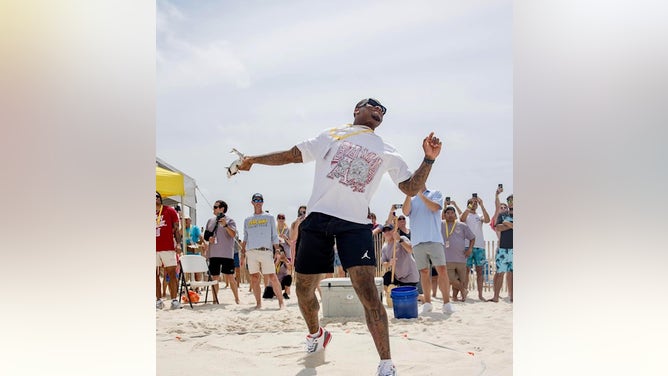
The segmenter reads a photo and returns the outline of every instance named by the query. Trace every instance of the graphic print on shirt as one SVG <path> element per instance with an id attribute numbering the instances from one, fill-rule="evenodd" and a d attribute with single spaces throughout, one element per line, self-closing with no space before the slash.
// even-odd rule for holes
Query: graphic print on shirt
<path id="1" fill-rule="evenodd" d="M 249 227 L 260 226 L 266 227 L 268 224 L 268 220 L 263 218 L 264 219 L 252 219 L 248 221 L 248 225 Z"/>
<path id="2" fill-rule="evenodd" d="M 341 184 L 351 187 L 354 192 L 364 192 L 366 187 L 373 179 L 379 168 L 382 163 L 382 158 L 378 155 L 361 146 L 344 141 L 337 150 L 330 164 L 332 168 L 327 177 L 331 179 L 338 179 Z"/>
<path id="3" fill-rule="evenodd" d="M 160 215 L 157 221 L 156 230 L 156 237 L 160 237 L 160 228 L 166 226 L 166 222 L 163 217 L 165 216 L 161 215 Z"/>

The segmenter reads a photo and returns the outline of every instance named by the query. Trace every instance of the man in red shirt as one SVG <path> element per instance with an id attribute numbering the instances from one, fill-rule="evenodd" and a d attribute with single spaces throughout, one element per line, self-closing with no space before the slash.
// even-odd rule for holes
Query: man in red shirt
<path id="1" fill-rule="evenodd" d="M 169 278 L 169 285 L 170 295 L 172 299 L 171 305 L 171 309 L 175 309 L 180 308 L 180 303 L 177 298 L 177 286 L 178 286 L 176 274 L 177 259 L 176 254 L 181 252 L 180 246 L 181 240 L 181 236 L 179 230 L 179 218 L 175 209 L 171 207 L 163 205 L 161 194 L 156 191 L 156 295 L 157 299 L 156 304 L 156 309 L 163 309 L 163 304 L 161 297 L 161 286 L 159 272 L 159 267 L 163 267 L 165 272 L 165 278 Z"/>

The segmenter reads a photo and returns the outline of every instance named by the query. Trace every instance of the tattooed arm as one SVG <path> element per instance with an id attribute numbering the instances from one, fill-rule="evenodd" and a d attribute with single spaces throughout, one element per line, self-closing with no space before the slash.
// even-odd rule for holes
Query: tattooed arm
<path id="1" fill-rule="evenodd" d="M 398 184 L 398 186 L 401 191 L 407 195 L 413 196 L 425 187 L 427 178 L 431 170 L 434 161 L 441 151 L 442 143 L 438 138 L 434 136 L 434 132 L 431 132 L 423 141 L 423 149 L 425 153 L 425 158 L 418 168 L 410 178 Z M 428 163 L 424 161 L 429 159 L 432 163 Z"/>
<path id="2" fill-rule="evenodd" d="M 255 156 L 245 156 L 238 170 L 249 171 L 253 164 L 259 164 L 277 166 L 292 163 L 302 163 L 303 161 L 301 152 L 295 145 L 291 149 L 283 151 L 276 152 Z"/>

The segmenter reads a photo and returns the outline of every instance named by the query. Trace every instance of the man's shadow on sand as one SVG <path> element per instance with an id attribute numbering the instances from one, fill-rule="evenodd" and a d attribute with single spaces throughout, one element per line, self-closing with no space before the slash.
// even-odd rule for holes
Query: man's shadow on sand
<path id="1" fill-rule="evenodd" d="M 304 369 L 298 372 L 295 376 L 308 376 L 317 375 L 317 371 L 316 368 L 323 365 L 329 363 L 325 361 L 325 351 L 320 352 L 304 356 L 300 361 L 299 364 L 304 366 Z"/>

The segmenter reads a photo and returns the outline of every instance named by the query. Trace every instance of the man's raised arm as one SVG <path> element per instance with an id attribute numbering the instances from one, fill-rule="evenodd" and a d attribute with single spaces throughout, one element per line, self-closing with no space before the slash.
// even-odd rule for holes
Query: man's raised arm
<path id="1" fill-rule="evenodd" d="M 242 161 L 238 169 L 244 171 L 249 171 L 253 164 L 259 164 L 275 166 L 293 163 L 302 163 L 303 161 L 301 152 L 295 145 L 291 149 L 283 151 L 276 152 L 255 156 L 245 156 Z"/>
<path id="2" fill-rule="evenodd" d="M 399 189 L 405 194 L 411 196 L 415 196 L 425 185 L 433 164 L 435 160 L 441 152 L 442 143 L 438 138 L 434 136 L 434 132 L 432 132 L 423 140 L 423 144 L 422 146 L 425 153 L 425 157 L 420 165 L 410 178 L 398 184 Z"/>

